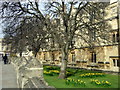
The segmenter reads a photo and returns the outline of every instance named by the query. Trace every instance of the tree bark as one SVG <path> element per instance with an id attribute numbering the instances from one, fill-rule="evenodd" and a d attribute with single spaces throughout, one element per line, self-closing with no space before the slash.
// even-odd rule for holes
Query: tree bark
<path id="1" fill-rule="evenodd" d="M 58 78 L 63 79 L 67 78 L 66 77 L 66 72 L 67 66 L 68 54 L 68 48 L 67 47 L 63 49 L 62 52 L 62 60 L 60 73 Z"/>

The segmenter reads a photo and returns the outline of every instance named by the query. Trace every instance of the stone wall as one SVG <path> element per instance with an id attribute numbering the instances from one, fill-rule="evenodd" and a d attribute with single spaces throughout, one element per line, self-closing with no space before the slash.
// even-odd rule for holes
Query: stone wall
<path id="1" fill-rule="evenodd" d="M 30 57 L 27 59 L 24 57 L 19 58 L 21 57 L 10 57 L 11 62 L 14 66 L 16 70 L 17 74 L 17 83 L 19 88 L 41 88 L 56 89 L 50 86 L 48 86 L 48 85 L 45 81 L 43 77 L 43 66 L 41 62 L 35 58 L 34 57 Z"/>

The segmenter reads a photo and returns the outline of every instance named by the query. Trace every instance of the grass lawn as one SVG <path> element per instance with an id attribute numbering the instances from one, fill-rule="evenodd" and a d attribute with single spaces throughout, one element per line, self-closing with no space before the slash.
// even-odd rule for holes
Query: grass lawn
<path id="1" fill-rule="evenodd" d="M 93 78 L 89 77 L 83 77 L 85 78 L 80 77 L 81 74 L 94 73 L 103 73 L 101 72 L 96 71 L 82 70 L 72 69 L 68 69 L 66 70 L 70 73 L 68 73 L 68 77 L 66 78 L 72 78 L 70 79 L 78 80 L 78 79 L 83 81 L 85 82 L 85 86 L 83 85 L 75 85 L 72 83 L 66 84 L 66 80 L 60 79 L 58 79 L 58 74 L 60 74 L 56 71 L 54 71 L 58 73 L 56 74 L 51 75 L 44 73 L 44 77 L 46 81 L 47 83 L 48 81 L 48 84 L 55 87 L 56 88 L 118 88 L 118 75 L 104 74 L 104 76 L 100 77 L 102 76 L 92 77 Z M 102 82 L 103 80 L 106 81 L 110 82 L 112 84 L 110 85 L 105 86 L 103 85 L 97 85 L 93 83 L 91 83 L 91 79 L 95 79 L 96 81 L 96 79 Z M 54 66 L 55 67 L 51 66 L 44 66 L 44 71 L 48 71 L 49 72 L 51 70 L 58 70 L 59 72 L 59 68 Z M 120 75 L 119 76 L 120 78 Z"/>

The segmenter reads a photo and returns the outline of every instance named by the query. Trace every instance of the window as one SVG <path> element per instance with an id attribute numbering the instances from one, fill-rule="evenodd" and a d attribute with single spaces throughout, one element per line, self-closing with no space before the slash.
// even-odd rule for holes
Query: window
<path id="1" fill-rule="evenodd" d="M 117 38 L 117 40 L 115 41 L 119 42 L 119 34 L 116 34 Z"/>
<path id="2" fill-rule="evenodd" d="M 114 43 L 120 42 L 119 41 L 119 34 L 118 33 L 114 33 L 112 38 L 113 42 Z"/>
<path id="3" fill-rule="evenodd" d="M 115 59 L 113 59 L 113 65 L 116 66 L 115 63 Z"/>
<path id="4" fill-rule="evenodd" d="M 113 43 L 115 43 L 115 34 L 113 34 Z"/>
<path id="5" fill-rule="evenodd" d="M 96 63 L 96 53 L 92 53 L 92 59 L 91 57 L 92 62 Z"/>
<path id="6" fill-rule="evenodd" d="M 75 54 L 72 54 L 72 62 L 75 62 Z"/>
<path id="7" fill-rule="evenodd" d="M 117 61 L 117 66 L 120 67 L 120 60 Z"/>
<path id="8" fill-rule="evenodd" d="M 120 60 L 116 59 L 113 59 L 113 64 L 115 67 L 119 67 L 120 61 Z"/>

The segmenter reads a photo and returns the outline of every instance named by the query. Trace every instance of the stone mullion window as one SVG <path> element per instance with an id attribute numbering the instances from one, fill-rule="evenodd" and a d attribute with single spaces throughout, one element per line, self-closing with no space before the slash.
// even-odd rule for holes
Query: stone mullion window
<path id="1" fill-rule="evenodd" d="M 113 43 L 115 43 L 115 34 L 113 34 Z"/>
<path id="2" fill-rule="evenodd" d="M 91 61 L 94 63 L 96 63 L 96 53 L 92 53 L 92 56 Z"/>
<path id="3" fill-rule="evenodd" d="M 120 61 L 117 59 L 113 59 L 113 63 L 114 67 L 118 67 L 120 63 Z"/>
<path id="4" fill-rule="evenodd" d="M 112 36 L 113 42 L 114 43 L 120 42 L 119 41 L 119 35 L 116 31 L 116 33 L 113 33 L 113 38 Z"/>
<path id="5" fill-rule="evenodd" d="M 72 62 L 75 62 L 75 54 L 72 54 Z"/>

